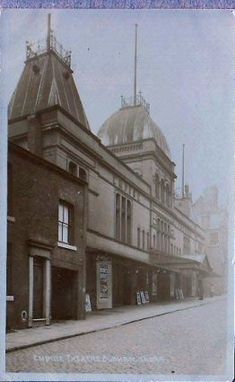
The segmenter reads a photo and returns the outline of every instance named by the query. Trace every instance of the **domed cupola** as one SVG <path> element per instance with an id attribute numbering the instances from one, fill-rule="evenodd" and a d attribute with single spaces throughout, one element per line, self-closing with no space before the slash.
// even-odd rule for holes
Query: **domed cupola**
<path id="1" fill-rule="evenodd" d="M 169 159 L 171 158 L 170 150 L 164 135 L 160 129 L 150 116 L 149 104 L 145 101 L 140 91 L 135 99 L 131 98 L 127 100 L 122 97 L 121 100 L 121 108 L 107 119 L 99 130 L 98 135 L 102 142 L 106 146 L 112 146 L 126 144 L 136 142 L 147 139 L 153 139 L 161 150 L 166 154 Z"/>

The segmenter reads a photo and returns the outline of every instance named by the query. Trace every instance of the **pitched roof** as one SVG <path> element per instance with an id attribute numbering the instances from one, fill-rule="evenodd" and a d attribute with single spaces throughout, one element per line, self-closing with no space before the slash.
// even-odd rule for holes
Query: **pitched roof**
<path id="1" fill-rule="evenodd" d="M 9 120 L 28 115 L 45 109 L 54 105 L 58 105 L 66 111 L 86 128 L 90 130 L 89 124 L 72 74 L 73 73 L 69 66 L 67 66 L 53 50 L 47 52 L 40 55 L 36 55 L 26 61 L 25 66 L 17 86 L 13 94 L 9 104 L 8 115 Z"/>

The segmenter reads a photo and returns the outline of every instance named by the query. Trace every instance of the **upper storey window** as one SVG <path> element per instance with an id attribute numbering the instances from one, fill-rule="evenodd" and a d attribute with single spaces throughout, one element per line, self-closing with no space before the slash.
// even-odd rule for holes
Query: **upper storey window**
<path id="1" fill-rule="evenodd" d="M 72 238 L 73 218 L 73 207 L 67 203 L 62 201 L 60 201 L 58 208 L 58 241 L 62 243 L 68 244 L 72 244 Z"/>
<path id="2" fill-rule="evenodd" d="M 190 238 L 186 236 L 184 236 L 183 243 L 183 248 L 184 254 L 190 254 L 191 252 L 191 247 Z"/>
<path id="3" fill-rule="evenodd" d="M 116 218 L 116 239 L 126 243 L 131 244 L 131 231 L 132 217 L 131 202 L 125 197 L 117 193 L 116 196 L 116 212 L 115 210 Z"/>
<path id="4" fill-rule="evenodd" d="M 156 198 L 160 200 L 162 204 L 166 205 L 167 207 L 171 207 L 171 194 L 170 187 L 169 183 L 165 183 L 165 182 L 163 179 L 159 180 L 159 176 L 157 174 L 155 177 L 155 194 Z"/>
<path id="5" fill-rule="evenodd" d="M 80 178 L 85 181 L 87 181 L 87 174 L 85 170 L 83 168 L 79 167 L 79 178 Z"/>
<path id="6" fill-rule="evenodd" d="M 164 182 L 165 181 L 161 180 L 161 201 L 164 205 L 165 201 L 165 187 Z"/>
<path id="7" fill-rule="evenodd" d="M 160 189 L 159 178 L 157 174 L 156 173 L 155 180 L 155 194 L 157 199 L 159 199 L 160 193 L 160 191 L 159 193 Z"/>
<path id="8" fill-rule="evenodd" d="M 69 164 L 69 169 L 68 169 L 71 174 L 75 176 L 77 176 L 77 166 L 74 162 L 70 161 Z"/>

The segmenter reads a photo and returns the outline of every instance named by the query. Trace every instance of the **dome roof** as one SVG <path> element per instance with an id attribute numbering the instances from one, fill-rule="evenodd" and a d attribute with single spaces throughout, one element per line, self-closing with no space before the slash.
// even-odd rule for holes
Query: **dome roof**
<path id="1" fill-rule="evenodd" d="M 145 105 L 141 104 L 134 106 L 127 106 L 123 107 L 108 118 L 104 123 L 100 129 L 97 136 L 101 139 L 102 143 L 106 146 L 118 145 L 137 141 L 150 138 L 153 138 L 157 144 L 168 157 L 169 159 L 171 156 L 170 151 L 165 137 L 158 126 L 151 118 L 148 110 Z"/>

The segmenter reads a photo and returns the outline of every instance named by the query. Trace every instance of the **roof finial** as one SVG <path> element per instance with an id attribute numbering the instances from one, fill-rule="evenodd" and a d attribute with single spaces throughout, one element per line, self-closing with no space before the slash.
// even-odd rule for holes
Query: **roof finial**
<path id="1" fill-rule="evenodd" d="M 135 48 L 134 65 L 134 106 L 136 105 L 137 95 L 137 32 L 138 24 L 135 24 Z"/>
<path id="2" fill-rule="evenodd" d="M 48 17 L 48 22 L 47 37 L 47 50 L 49 51 L 51 47 L 51 15 L 49 12 Z"/>

